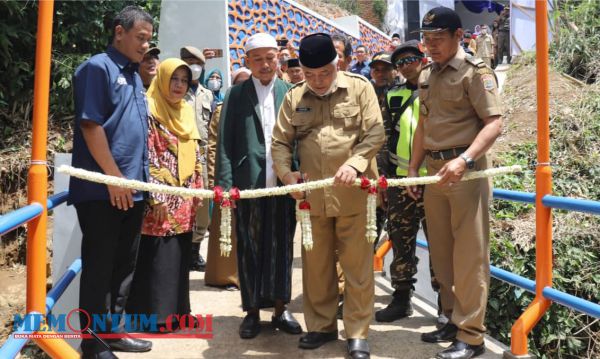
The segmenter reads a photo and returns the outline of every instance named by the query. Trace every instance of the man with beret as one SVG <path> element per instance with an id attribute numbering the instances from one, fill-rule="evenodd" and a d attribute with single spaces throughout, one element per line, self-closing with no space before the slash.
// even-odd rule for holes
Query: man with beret
<path id="1" fill-rule="evenodd" d="M 296 84 L 304 80 L 304 75 L 298 59 L 296 58 L 292 58 L 287 61 L 287 71 L 286 71 L 289 79 L 289 83 Z"/>
<path id="2" fill-rule="evenodd" d="M 389 68 L 394 63 L 401 74 L 407 80 L 404 84 L 386 88 L 384 95 L 383 115 L 386 132 L 386 152 L 381 154 L 380 169 L 388 178 L 403 178 L 407 177 L 413 139 L 419 118 L 418 79 L 422 68 L 427 61 L 419 41 L 410 40 L 397 47 L 389 58 Z M 411 301 L 417 271 L 416 240 L 421 222 L 425 230 L 423 200 L 415 200 L 409 196 L 406 187 L 389 187 L 384 197 L 387 207 L 387 230 L 393 247 L 393 257 L 390 267 L 391 283 L 394 290 L 391 303 L 385 308 L 376 312 L 375 317 L 378 322 L 390 322 L 410 316 L 413 312 Z M 426 175 L 426 168 L 420 168 L 420 175 Z M 375 72 L 371 73 L 375 79 Z"/>
<path id="3" fill-rule="evenodd" d="M 144 88 L 147 90 L 151 82 L 156 75 L 159 63 L 159 59 L 160 49 L 157 47 L 149 47 L 145 53 L 139 67 L 139 72 Z"/>
<path id="4" fill-rule="evenodd" d="M 226 94 L 220 118 L 217 145 L 215 183 L 227 191 L 234 186 L 241 190 L 278 186 L 278 181 L 273 166 L 271 151 L 272 134 L 278 112 L 285 95 L 291 85 L 277 78 L 278 61 L 276 39 L 266 33 L 257 33 L 248 38 L 245 44 L 245 62 L 253 74 L 250 79 L 229 89 Z M 247 339 L 255 337 L 260 331 L 259 309 L 275 307 L 272 324 L 277 328 L 291 334 L 300 334 L 303 330 L 285 306 L 291 301 L 291 288 L 293 236 L 295 231 L 295 202 L 287 195 L 262 198 L 241 200 L 236 203 L 236 222 L 238 271 L 243 310 L 248 312 L 239 329 L 240 338 Z"/>
<path id="5" fill-rule="evenodd" d="M 299 60 L 305 75 L 305 82 L 298 84 L 286 94 L 273 133 L 272 151 L 275 171 L 285 185 L 296 184 L 305 175 L 310 181 L 334 177 L 334 186 L 309 192 L 305 198 L 309 201 L 314 248 L 310 250 L 302 249 L 303 269 L 303 306 L 308 334 L 300 339 L 299 348 L 314 349 L 338 337 L 336 314 L 338 301 L 338 280 L 335 263 L 336 252 L 346 280 L 344 298 L 343 319 L 349 353 L 352 358 L 368 358 L 370 354 L 367 338 L 374 300 L 373 247 L 366 239 L 366 192 L 352 185 L 360 174 L 372 179 L 377 178 L 375 155 L 385 139 L 385 136 L 375 90 L 363 76 L 337 71 L 337 53 L 330 35 L 318 33 L 302 38 L 299 50 Z M 301 172 L 294 170 L 292 156 L 296 148 Z M 294 193 L 293 197 L 298 200 L 304 198 L 303 193 Z"/>
<path id="6" fill-rule="evenodd" d="M 206 60 L 205 55 L 198 48 L 191 46 L 186 46 L 180 49 L 180 58 L 189 65 L 192 71 L 192 75 L 191 84 L 185 97 L 186 101 L 194 108 L 197 128 L 200 135 L 201 157 L 202 168 L 206 168 L 206 157 L 208 141 L 208 128 L 211 116 L 211 105 L 213 102 L 213 93 L 202 85 L 203 81 L 204 68 Z M 209 225 L 209 200 L 204 198 L 203 205 L 197 209 L 193 235 L 192 240 L 192 263 L 189 270 L 204 271 L 206 263 L 200 254 L 200 248 L 201 242 L 204 238 Z M 208 183 L 207 170 L 203 172 L 203 183 Z"/>
<path id="7" fill-rule="evenodd" d="M 422 70 L 419 81 L 420 117 L 415 134 L 408 173 L 409 178 L 419 176 L 419 169 L 425 159 L 428 175 L 437 175 L 441 177 L 439 184 L 425 185 L 424 200 L 431 260 L 441 290 L 442 309 L 451 321 L 441 329 L 421 335 L 424 342 L 453 341 L 452 345 L 436 355 L 442 359 L 472 358 L 485 352 L 484 339 L 485 329 L 484 322 L 489 286 L 489 202 L 491 190 L 488 178 L 460 182 L 465 173 L 488 168 L 487 150 L 492 146 L 502 129 L 501 106 L 496 79 L 492 70 L 480 59 L 467 56 L 458 43 L 463 34 L 461 20 L 454 10 L 441 6 L 429 11 L 423 18 L 421 30 L 424 34 L 424 43 L 434 63 Z M 409 194 L 416 199 L 423 193 L 418 187 L 409 187 Z"/>

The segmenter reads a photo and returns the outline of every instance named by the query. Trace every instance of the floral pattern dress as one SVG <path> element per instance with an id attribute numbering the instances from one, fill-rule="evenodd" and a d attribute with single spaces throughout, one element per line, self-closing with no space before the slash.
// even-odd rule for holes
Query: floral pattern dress
<path id="1" fill-rule="evenodd" d="M 171 236 L 192 231 L 195 220 L 196 210 L 200 202 L 198 198 L 185 198 L 180 196 L 158 193 L 150 193 L 149 204 L 146 208 L 142 228 L 142 234 L 154 236 Z M 174 186 L 179 186 L 178 169 L 178 138 L 152 116 L 149 119 L 149 136 L 148 140 L 150 183 L 163 184 Z M 182 187 L 197 189 L 203 187 L 200 145 L 196 145 L 196 161 L 194 173 L 183 183 Z M 167 219 L 159 223 L 153 215 L 151 206 L 160 203 L 167 204 Z"/>

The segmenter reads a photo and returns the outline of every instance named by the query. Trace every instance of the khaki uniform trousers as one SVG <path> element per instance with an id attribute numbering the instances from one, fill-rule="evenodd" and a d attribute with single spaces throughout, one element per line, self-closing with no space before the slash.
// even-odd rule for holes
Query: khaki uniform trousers
<path id="1" fill-rule="evenodd" d="M 374 300 L 373 245 L 366 240 L 366 213 L 361 213 L 356 215 L 335 217 L 311 216 L 313 243 L 313 248 L 310 252 L 302 249 L 303 271 L 303 309 L 308 332 L 332 332 L 337 330 L 337 322 L 336 315 L 338 303 L 338 274 L 336 270 L 336 253 L 345 278 L 343 317 L 344 327 L 347 338 L 360 339 L 366 339 L 372 316 Z"/>
<path id="2" fill-rule="evenodd" d="M 443 313 L 460 329 L 456 338 L 473 346 L 483 343 L 485 331 L 484 321 L 489 287 L 490 252 L 489 247 L 489 201 L 491 190 L 489 179 L 483 179 L 458 182 L 449 187 L 443 188 L 436 185 L 427 185 L 424 194 L 424 202 L 428 233 L 428 238 L 433 269 L 440 286 Z M 434 175 L 448 160 L 437 160 L 427 157 L 427 167 L 429 175 Z M 476 171 L 488 168 L 485 156 L 476 162 Z"/>

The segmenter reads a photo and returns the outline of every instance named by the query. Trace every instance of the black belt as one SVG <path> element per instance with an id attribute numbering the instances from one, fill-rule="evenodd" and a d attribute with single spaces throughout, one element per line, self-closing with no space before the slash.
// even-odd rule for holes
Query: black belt
<path id="1" fill-rule="evenodd" d="M 459 156 L 463 153 L 468 149 L 468 145 L 464 147 L 458 147 L 445 150 L 428 150 L 427 153 L 432 159 L 437 160 L 448 160 L 453 159 Z"/>

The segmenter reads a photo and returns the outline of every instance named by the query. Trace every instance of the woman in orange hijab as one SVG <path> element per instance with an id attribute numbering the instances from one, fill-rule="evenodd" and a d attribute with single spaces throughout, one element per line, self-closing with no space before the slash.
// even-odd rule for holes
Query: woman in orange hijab
<path id="1" fill-rule="evenodd" d="M 192 231 L 197 207 L 201 202 L 196 199 L 150 192 L 143 224 L 138 259 L 127 310 L 130 314 L 156 314 L 159 326 L 164 326 L 168 330 L 177 330 L 177 323 L 166 323 L 171 315 L 190 314 L 189 285 L 189 270 L 191 251 Z M 170 58 L 160 64 L 157 75 L 150 85 L 147 94 L 150 112 L 148 137 L 150 178 L 149 182 L 189 188 L 202 188 L 202 168 L 200 163 L 199 136 L 195 123 L 194 110 L 183 98 L 187 91 L 191 80 L 191 71 L 187 64 L 180 59 Z"/>

